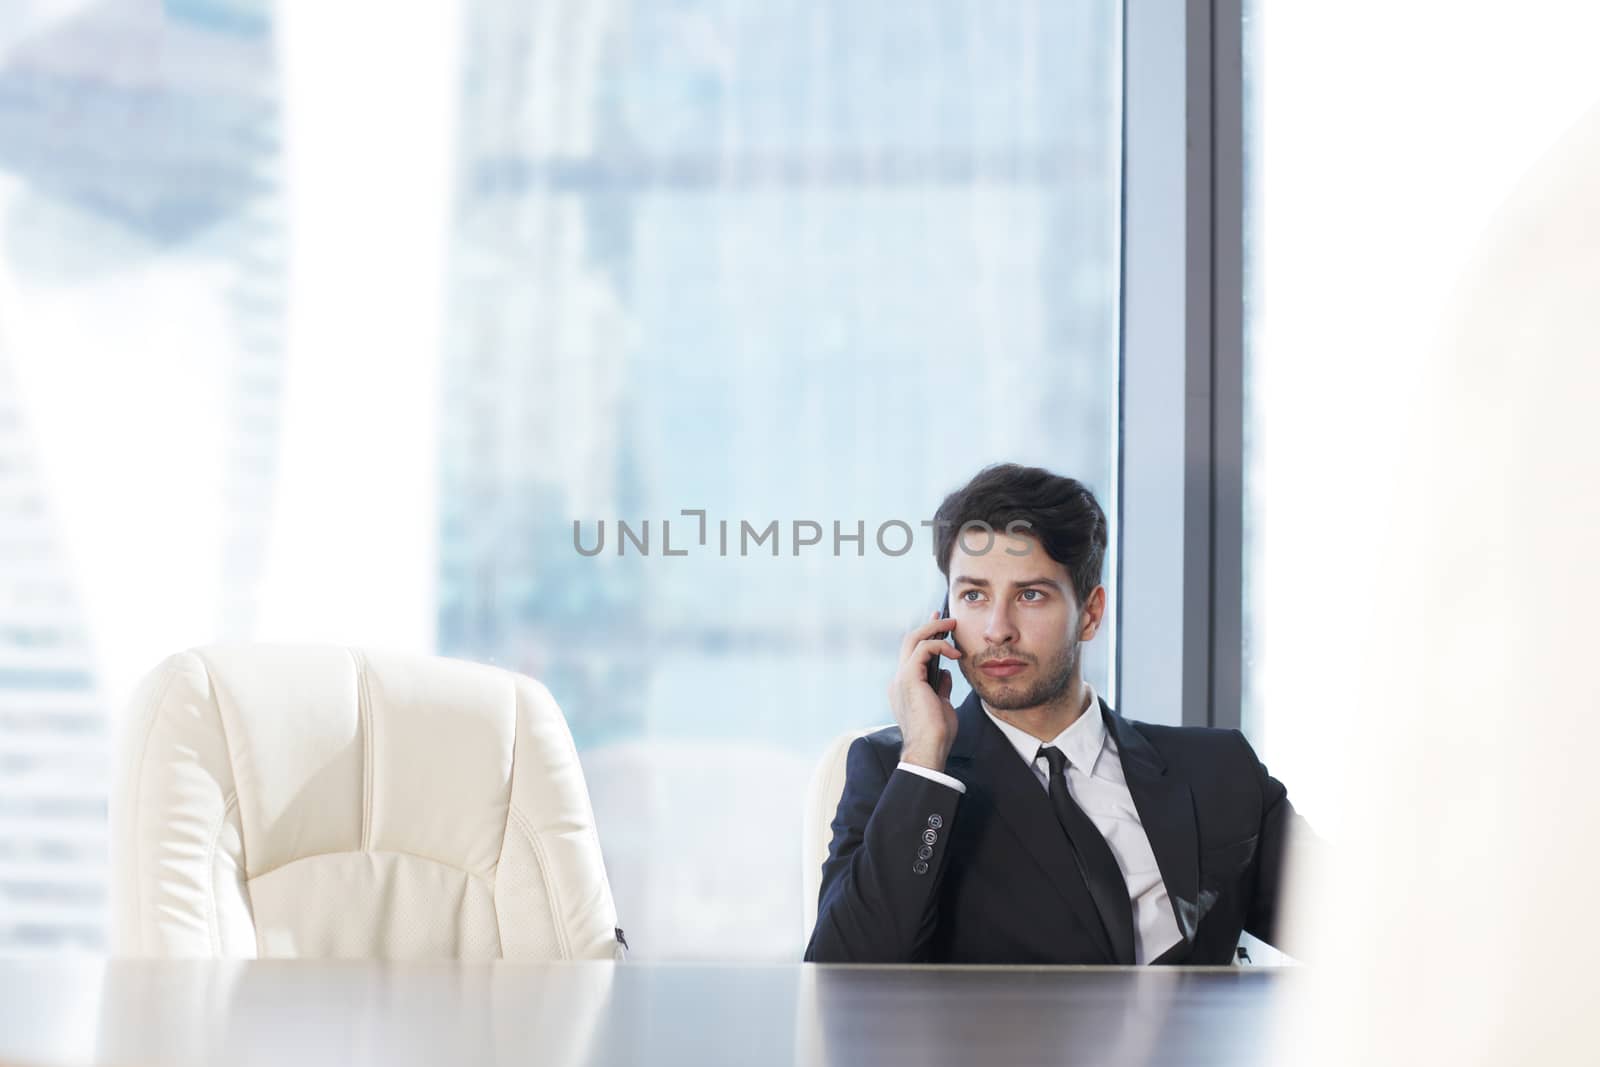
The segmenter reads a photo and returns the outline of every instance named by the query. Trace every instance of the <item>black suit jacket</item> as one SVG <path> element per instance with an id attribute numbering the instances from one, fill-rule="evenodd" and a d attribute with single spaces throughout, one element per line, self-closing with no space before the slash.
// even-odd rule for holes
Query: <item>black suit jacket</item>
<path id="1" fill-rule="evenodd" d="M 1110 964 L 1115 958 L 1048 795 L 973 694 L 958 709 L 958 730 L 945 771 L 965 784 L 966 793 L 897 767 L 902 740 L 897 726 L 857 739 L 849 749 L 846 780 L 822 877 L 818 919 L 804 959 L 817 962 L 927 962 L 1041 964 Z M 1228 964 L 1243 929 L 1275 945 L 1288 841 L 1309 832 L 1239 731 L 1152 725 L 1125 720 L 1101 701 L 1098 709 L 1115 739 L 1128 786 L 1164 881 L 1182 939 L 1154 963 Z"/>

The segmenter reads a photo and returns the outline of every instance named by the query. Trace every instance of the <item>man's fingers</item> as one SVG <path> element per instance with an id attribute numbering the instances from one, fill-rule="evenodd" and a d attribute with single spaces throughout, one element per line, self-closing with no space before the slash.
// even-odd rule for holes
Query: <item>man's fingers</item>
<path id="1" fill-rule="evenodd" d="M 939 634 L 952 632 L 957 624 L 955 619 L 940 619 L 935 612 L 929 622 L 907 633 L 902 641 L 901 657 L 902 661 L 909 657 L 917 643 Z"/>
<path id="2" fill-rule="evenodd" d="M 925 670 L 929 661 L 941 656 L 954 659 L 962 657 L 962 652 L 946 641 L 932 638 L 917 642 L 908 661 L 908 665 L 914 665 L 919 670 Z"/>
<path id="3" fill-rule="evenodd" d="M 939 683 L 937 687 L 937 691 L 942 700 L 949 702 L 953 689 L 953 679 L 952 672 L 941 669 L 940 674 Z"/>

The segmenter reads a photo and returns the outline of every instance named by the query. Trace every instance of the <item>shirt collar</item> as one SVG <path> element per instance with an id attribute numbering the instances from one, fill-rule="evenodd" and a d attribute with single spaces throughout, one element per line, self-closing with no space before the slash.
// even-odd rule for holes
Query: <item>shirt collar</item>
<path id="1" fill-rule="evenodd" d="M 984 705 L 984 711 L 1011 743 L 1025 763 L 1032 765 L 1037 758 L 1040 746 L 1053 745 L 1064 753 L 1072 765 L 1087 775 L 1092 775 L 1100 754 L 1103 750 L 1106 736 L 1105 723 L 1100 712 L 1098 696 L 1087 681 L 1085 687 L 1088 697 L 1085 711 L 1070 725 L 1049 742 L 1043 742 L 1025 731 L 997 717 Z"/>

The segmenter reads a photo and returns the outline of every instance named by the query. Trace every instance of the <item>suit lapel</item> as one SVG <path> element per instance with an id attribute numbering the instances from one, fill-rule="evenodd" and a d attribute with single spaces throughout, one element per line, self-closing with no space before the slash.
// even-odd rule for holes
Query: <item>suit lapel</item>
<path id="1" fill-rule="evenodd" d="M 958 734 L 947 761 L 947 772 L 963 781 L 969 791 L 963 805 L 981 804 L 994 810 L 1072 909 L 1108 964 L 1115 959 L 1092 898 L 1045 791 L 1011 744 L 987 716 L 975 691 L 958 710 Z"/>
<path id="2" fill-rule="evenodd" d="M 1101 711 L 1117 743 L 1127 785 L 1149 841 L 1171 903 L 1183 944 L 1173 948 L 1186 950 L 1195 938 L 1198 922 L 1198 833 L 1190 787 L 1167 772 L 1165 763 L 1146 737 L 1133 725 L 1114 712 L 1102 700 Z M 1170 950 L 1160 958 L 1165 963 L 1174 951 Z"/>

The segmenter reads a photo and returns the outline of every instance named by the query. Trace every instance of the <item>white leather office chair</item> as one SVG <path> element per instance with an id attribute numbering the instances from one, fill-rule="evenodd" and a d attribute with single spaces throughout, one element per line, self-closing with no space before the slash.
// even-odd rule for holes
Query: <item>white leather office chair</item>
<path id="1" fill-rule="evenodd" d="M 848 750 L 853 740 L 894 724 L 883 724 L 841 734 L 831 742 L 817 764 L 808 787 L 803 815 L 802 859 L 803 944 L 808 944 L 815 925 L 821 882 L 821 868 L 827 858 L 832 836 L 831 823 L 836 813 L 845 783 Z"/>
<path id="2" fill-rule="evenodd" d="M 616 917 L 582 769 L 560 709 L 542 684 L 498 668 L 446 659 L 324 646 L 245 645 L 199 648 L 170 656 L 143 679 L 132 701 L 111 802 L 113 946 L 117 954 L 162 957 L 224 957 L 621 959 Z"/>

